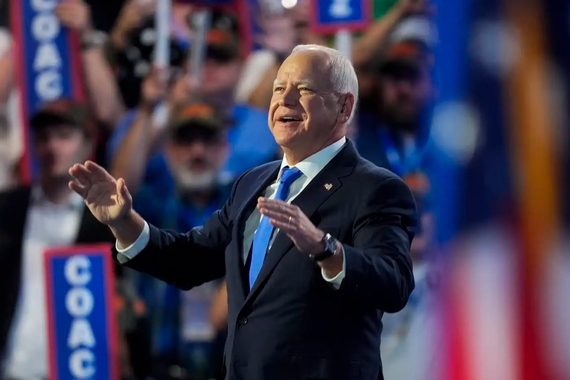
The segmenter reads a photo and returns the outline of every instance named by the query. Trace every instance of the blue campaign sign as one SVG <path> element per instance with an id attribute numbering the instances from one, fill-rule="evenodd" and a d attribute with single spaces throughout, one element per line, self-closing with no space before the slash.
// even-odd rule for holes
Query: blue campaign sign
<path id="1" fill-rule="evenodd" d="M 333 33 L 340 30 L 357 31 L 363 30 L 369 25 L 372 14 L 372 0 L 314 0 L 312 3 L 312 21 L 311 25 L 314 30 L 319 33 Z"/>
<path id="2" fill-rule="evenodd" d="M 105 245 L 81 246 L 49 249 L 45 253 L 44 259 L 47 297 L 49 370 L 51 380 L 75 380 L 82 379 L 119 380 L 117 335 L 115 314 L 113 310 L 114 284 L 114 274 L 112 266 L 110 245 Z"/>
<path id="3" fill-rule="evenodd" d="M 79 43 L 77 35 L 63 27 L 53 12 L 59 0 L 10 0 L 11 21 L 15 44 L 17 60 L 18 83 L 21 93 L 22 124 L 24 129 L 25 142 L 29 142 L 27 122 L 30 116 L 45 102 L 61 98 L 72 98 L 79 101 L 84 100 L 84 95 L 79 53 Z M 29 143 L 26 151 L 27 171 L 25 175 L 27 181 L 31 175 L 29 148 Z"/>

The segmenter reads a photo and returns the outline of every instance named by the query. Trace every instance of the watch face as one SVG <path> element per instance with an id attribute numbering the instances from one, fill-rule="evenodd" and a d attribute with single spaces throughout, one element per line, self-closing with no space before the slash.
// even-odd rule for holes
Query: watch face
<path id="1" fill-rule="evenodd" d="M 331 235 L 327 233 L 325 236 L 324 240 L 325 244 L 325 251 L 329 252 L 334 253 L 334 252 L 336 248 L 335 240 Z"/>

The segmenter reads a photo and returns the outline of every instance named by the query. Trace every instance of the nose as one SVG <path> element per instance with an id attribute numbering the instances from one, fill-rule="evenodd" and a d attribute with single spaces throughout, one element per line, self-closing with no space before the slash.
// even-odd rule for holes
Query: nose
<path id="1" fill-rule="evenodd" d="M 281 102 L 283 106 L 292 107 L 296 105 L 298 100 L 298 97 L 292 87 L 288 87 L 284 90 Z"/>
<path id="2" fill-rule="evenodd" d="M 197 138 L 192 143 L 190 148 L 193 155 L 200 156 L 204 155 L 208 148 L 206 143 L 203 139 Z"/>

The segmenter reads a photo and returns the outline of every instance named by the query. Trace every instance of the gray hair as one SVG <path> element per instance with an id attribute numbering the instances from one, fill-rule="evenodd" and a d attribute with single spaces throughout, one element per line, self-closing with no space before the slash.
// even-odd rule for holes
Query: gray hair
<path id="1" fill-rule="evenodd" d="M 358 79 L 355 70 L 349 59 L 337 50 L 325 46 L 314 44 L 308 44 L 304 45 L 298 45 L 292 50 L 291 54 L 312 50 L 320 51 L 328 55 L 331 75 L 331 82 L 335 91 L 341 94 L 352 94 L 354 98 L 354 105 L 349 118 L 349 122 L 353 119 L 358 101 L 358 92 L 359 94 Z"/>

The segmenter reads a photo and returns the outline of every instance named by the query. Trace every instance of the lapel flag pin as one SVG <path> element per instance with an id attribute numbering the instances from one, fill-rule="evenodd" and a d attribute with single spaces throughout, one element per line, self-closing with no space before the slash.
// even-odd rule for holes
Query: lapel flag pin
<path id="1" fill-rule="evenodd" d="M 324 186 L 327 191 L 331 189 L 333 186 L 331 183 L 328 183 L 324 185 Z"/>

